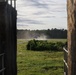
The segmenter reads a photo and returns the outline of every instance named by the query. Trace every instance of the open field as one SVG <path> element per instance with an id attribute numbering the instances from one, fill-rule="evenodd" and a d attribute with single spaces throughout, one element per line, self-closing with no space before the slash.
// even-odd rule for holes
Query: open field
<path id="1" fill-rule="evenodd" d="M 63 75 L 64 73 L 63 74 L 64 70 L 64 68 L 63 65 L 64 67 L 63 60 L 63 52 L 48 51 L 32 51 L 26 50 L 26 45 L 28 41 L 24 40 L 19 40 L 18 38 L 17 43 L 18 43 L 17 46 L 17 61 L 18 71 L 18 75 Z M 53 40 L 52 38 L 52 41 L 55 41 L 55 39 Z M 62 40 L 63 42 L 65 41 L 63 40 Z"/>
<path id="2" fill-rule="evenodd" d="M 66 39 L 47 39 L 47 41 L 56 42 L 66 42 L 68 40 Z M 24 43 L 22 42 L 27 42 L 31 39 L 19 39 L 17 40 L 18 42 L 16 43 L 22 43 L 20 42 Z M 31 40 L 33 40 L 32 38 Z"/>

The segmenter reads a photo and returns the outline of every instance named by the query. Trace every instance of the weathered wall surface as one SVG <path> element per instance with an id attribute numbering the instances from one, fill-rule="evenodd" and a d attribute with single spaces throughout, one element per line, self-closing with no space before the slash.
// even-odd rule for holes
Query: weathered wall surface
<path id="1" fill-rule="evenodd" d="M 16 60 L 16 14 L 17 16 L 16 10 L 9 5 L 4 2 L 1 2 L 0 5 L 0 54 L 3 53 L 5 53 L 5 60 L 4 58 L 5 63 L 4 61 L 5 65 L 4 63 L 6 69 L 5 70 L 5 74 L 3 75 L 17 75 L 17 67 L 16 63 L 17 65 Z"/>
<path id="2" fill-rule="evenodd" d="M 5 14 L 3 9 L 4 9 L 6 8 L 2 5 L 5 5 L 5 3 L 1 3 L 0 6 L 0 54 L 4 53 L 5 47 L 5 40 L 6 42 L 5 33 L 5 27 L 4 24 L 5 26 L 4 20 L 5 22 L 4 18 L 4 15 L 2 14 Z M 0 56 L 0 71 L 2 68 L 2 56 Z M 1 72 L 0 75 L 2 74 Z"/>
<path id="3" fill-rule="evenodd" d="M 67 0 L 67 4 L 68 18 L 68 52 L 69 50 L 68 57 L 68 75 L 76 75 L 76 0 Z"/>

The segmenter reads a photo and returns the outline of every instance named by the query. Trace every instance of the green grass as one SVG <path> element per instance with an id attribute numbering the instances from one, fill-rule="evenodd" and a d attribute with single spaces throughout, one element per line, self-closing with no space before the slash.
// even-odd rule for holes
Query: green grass
<path id="1" fill-rule="evenodd" d="M 63 43 L 67 41 L 67 39 L 50 39 L 47 41 L 56 42 L 63 42 Z"/>
<path id="2" fill-rule="evenodd" d="M 27 41 L 23 40 L 18 40 L 17 44 L 18 42 L 17 47 L 17 61 L 18 71 L 18 75 L 63 75 L 64 70 L 63 67 L 64 69 L 63 65 L 64 67 L 63 62 L 63 52 L 59 52 L 47 51 L 32 51 L 26 50 L 26 47 Z"/>

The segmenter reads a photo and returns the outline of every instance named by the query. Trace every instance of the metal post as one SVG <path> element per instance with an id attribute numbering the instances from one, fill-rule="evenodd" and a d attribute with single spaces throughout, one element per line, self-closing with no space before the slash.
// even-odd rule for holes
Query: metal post
<path id="1" fill-rule="evenodd" d="M 10 3 L 12 7 L 12 0 L 10 0 Z"/>
<path id="2" fill-rule="evenodd" d="M 14 0 L 14 7 L 16 10 L 16 0 Z"/>

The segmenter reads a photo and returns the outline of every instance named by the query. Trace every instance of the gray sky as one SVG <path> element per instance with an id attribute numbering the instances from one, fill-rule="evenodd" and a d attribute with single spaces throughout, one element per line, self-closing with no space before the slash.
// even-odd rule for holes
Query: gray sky
<path id="1" fill-rule="evenodd" d="M 17 28 L 20 29 L 32 29 L 30 30 L 37 29 L 44 29 L 59 28 L 59 29 L 62 28 L 67 29 L 67 9 L 66 4 L 67 6 L 66 0 L 17 0 L 17 9 L 18 15 L 17 19 L 18 17 L 17 22 Z"/>

